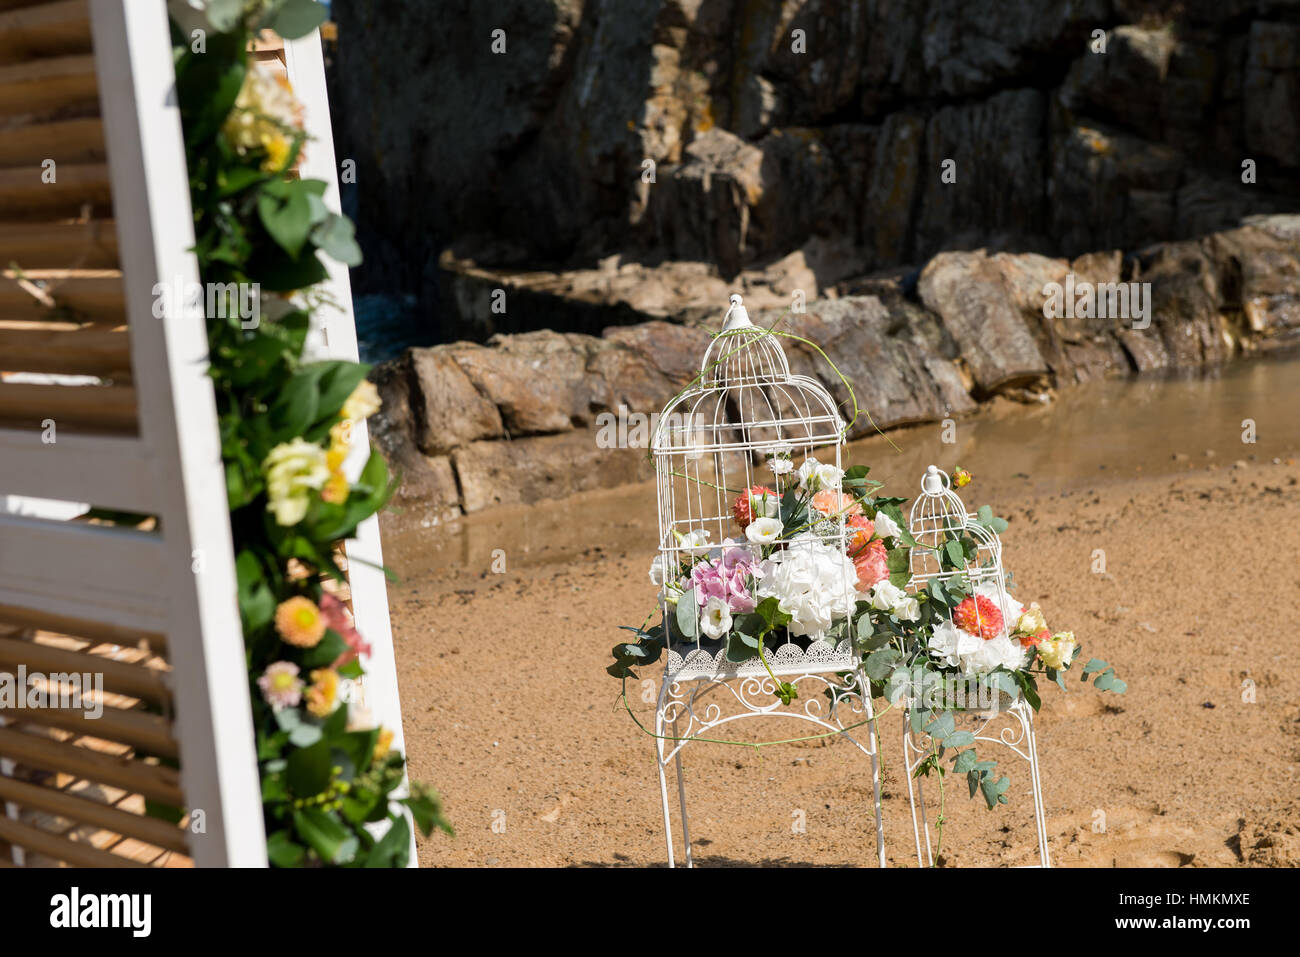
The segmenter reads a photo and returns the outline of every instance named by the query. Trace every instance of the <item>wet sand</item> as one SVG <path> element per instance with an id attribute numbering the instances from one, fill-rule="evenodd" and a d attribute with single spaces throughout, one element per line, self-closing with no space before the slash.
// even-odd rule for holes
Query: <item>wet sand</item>
<path id="1" fill-rule="evenodd" d="M 1037 725 L 1052 862 L 1062 866 L 1300 865 L 1300 641 L 1294 627 L 1300 584 L 1300 364 L 1272 361 L 1239 364 L 1210 379 L 1105 383 L 1068 390 L 1046 409 L 998 404 L 956 424 L 956 443 L 944 444 L 939 425 L 897 432 L 855 444 L 848 460 L 869 465 L 893 494 L 910 495 L 925 464 L 964 465 L 977 479 L 963 494 L 970 506 L 987 503 L 1011 522 L 1002 540 L 1020 601 L 1040 600 L 1054 629 L 1073 629 L 1088 655 L 1107 659 L 1130 685 L 1120 698 L 1070 680 L 1068 694 L 1049 686 Z M 622 710 L 618 682 L 603 672 L 621 625 L 639 623 L 655 595 L 645 576 L 655 532 L 653 485 L 639 485 L 542 505 L 504 509 L 431 531 L 385 516 L 386 559 L 402 581 L 389 590 L 411 772 L 440 788 L 459 835 L 419 842 L 423 865 L 660 866 L 666 861 L 653 743 Z M 842 740 L 753 749 L 694 743 L 684 751 L 696 863 L 703 865 L 868 865 L 874 854 L 869 765 Z M 991 813 L 968 799 L 964 779 L 949 784 L 943 860 L 954 866 L 1026 864 L 1036 860 L 1027 765 L 1007 754 L 1000 767 L 1012 777 L 1011 804 Z M 890 865 L 916 865 L 901 762 L 901 716 L 881 718 L 886 784 L 886 846 Z M 629 699 L 644 723 L 654 718 L 641 686 L 629 682 Z M 764 736 L 808 733 L 774 721 Z M 1255 443 L 1243 443 L 1244 419 L 1254 420 Z"/>

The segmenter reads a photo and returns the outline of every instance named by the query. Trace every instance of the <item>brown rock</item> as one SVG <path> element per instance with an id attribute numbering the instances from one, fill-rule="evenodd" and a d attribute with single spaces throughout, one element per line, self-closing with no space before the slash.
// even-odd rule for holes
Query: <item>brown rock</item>
<path id="1" fill-rule="evenodd" d="M 938 315 L 958 346 L 971 371 L 978 391 L 987 394 L 1006 386 L 1026 384 L 1048 372 L 1046 362 L 1016 305 L 998 263 L 992 262 L 982 250 L 974 253 L 943 253 L 932 259 L 922 272 L 918 288 L 923 303 Z"/>
<path id="2" fill-rule="evenodd" d="M 456 450 L 452 458 L 461 489 L 463 507 L 467 515 L 495 505 L 529 503 L 649 478 L 652 472 L 642 449 L 601 449 L 594 430 L 580 430 L 557 435 L 539 436 L 503 441 L 476 442 Z"/>
<path id="3" fill-rule="evenodd" d="M 409 349 L 400 362 L 409 364 L 409 406 L 416 443 L 421 451 L 430 455 L 443 454 L 465 443 L 480 439 L 498 437 L 504 434 L 502 420 L 495 404 L 478 390 L 445 348 Z"/>
<path id="4" fill-rule="evenodd" d="M 551 376 L 543 357 L 534 353 L 513 354 L 502 349 L 459 344 L 449 350 L 449 354 L 478 392 L 489 400 L 499 410 L 506 432 L 514 436 L 565 431 L 572 427 L 574 399 L 564 385 Z"/>

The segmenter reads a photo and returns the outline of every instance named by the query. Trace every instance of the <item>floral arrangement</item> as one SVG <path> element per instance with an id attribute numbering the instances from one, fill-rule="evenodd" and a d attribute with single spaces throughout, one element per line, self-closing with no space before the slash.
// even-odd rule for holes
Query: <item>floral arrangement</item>
<path id="1" fill-rule="evenodd" d="M 1060 685 L 1082 651 L 1072 632 L 1049 630 L 1039 604 L 1022 605 L 977 568 L 991 571 L 991 562 L 969 528 L 944 534 L 943 540 L 924 545 L 912 537 L 899 509 L 906 499 L 880 496 L 864 465 L 844 470 L 808 455 L 797 468 L 786 449 L 768 453 L 769 484 L 730 491 L 736 534 L 714 545 L 710 529 L 675 531 L 675 542 L 651 563 L 650 581 L 660 589 L 661 623 L 628 628 L 638 639 L 616 645 L 608 672 L 618 678 L 635 677 L 634 667 L 655 662 L 669 642 L 717 642 L 733 663 L 759 658 L 771 676 L 775 694 L 785 706 L 798 696 L 795 687 L 772 674 L 766 655 L 773 643 L 850 642 L 862 657 L 872 697 L 888 699 L 887 709 L 907 699 L 914 731 L 928 734 L 933 749 L 916 770 L 925 775 L 966 774 L 971 796 L 981 793 L 990 809 L 1006 801 L 1007 777 L 995 775 L 996 762 L 975 755 L 973 732 L 956 729 L 956 712 L 990 709 L 1021 696 L 1035 711 L 1041 706 L 1037 683 L 1040 676 Z M 1081 672 L 1099 688 L 1122 694 L 1127 688 L 1106 662 L 1091 658 Z M 922 584 L 912 579 L 914 549 L 927 549 L 942 572 Z M 996 535 L 1007 526 L 984 505 L 974 521 Z M 970 473 L 958 468 L 953 484 L 968 485 Z"/>
<path id="2" fill-rule="evenodd" d="M 380 453 L 372 448 L 360 469 L 348 467 L 354 428 L 381 405 L 363 363 L 309 360 L 303 356 L 311 313 L 321 302 L 312 287 L 327 276 L 320 251 L 350 266 L 361 261 L 351 223 L 321 202 L 327 184 L 289 175 L 305 144 L 301 108 L 287 83 L 255 68 L 246 52 L 255 32 L 272 28 L 288 39 L 307 34 L 326 18 L 315 0 L 171 0 L 176 85 L 183 121 L 201 279 L 223 297 L 208 305 L 207 326 L 236 561 L 239 607 L 246 649 L 270 863 L 277 866 L 405 866 L 410 835 L 406 811 L 426 836 L 436 827 L 451 833 L 436 792 L 414 780 L 401 796 L 406 758 L 392 747 L 393 731 L 377 726 L 365 708 L 349 700 L 348 687 L 363 675 L 361 657 L 370 651 L 341 598 L 321 580 L 346 581 L 336 557 L 338 545 L 387 502 L 395 484 Z M 386 821 L 390 825 L 377 840 L 368 826 Z M 257 310 L 240 309 L 252 296 Z"/>

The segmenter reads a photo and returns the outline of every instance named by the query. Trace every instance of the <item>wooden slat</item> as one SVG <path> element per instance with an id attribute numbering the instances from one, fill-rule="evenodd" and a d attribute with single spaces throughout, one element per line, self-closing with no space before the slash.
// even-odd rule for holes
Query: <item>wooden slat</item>
<path id="1" fill-rule="evenodd" d="M 99 112 L 98 88 L 93 55 L 74 55 L 0 66 L 0 115 L 44 116 L 93 115 Z"/>
<path id="2" fill-rule="evenodd" d="M 103 803 L 51 788 L 0 775 L 0 799 L 12 800 L 27 808 L 49 812 L 79 824 L 89 824 L 125 837 L 132 837 L 160 848 L 188 854 L 188 849 L 185 832 L 176 825 L 157 818 L 121 810 Z"/>
<path id="3" fill-rule="evenodd" d="M 149 514 L 157 503 L 157 484 L 169 478 L 159 474 L 147 450 L 138 438 L 55 433 L 57 441 L 49 445 L 38 431 L 0 429 L 0 487 L 5 493 L 75 501 L 92 500 L 96 506 Z M 5 610 L 0 607 L 0 620 Z M 53 631 L 65 630 L 50 626 Z"/>
<path id="4" fill-rule="evenodd" d="M 13 372 L 19 371 L 113 376 L 119 380 L 129 377 L 130 369 L 129 341 L 125 331 L 106 331 L 95 328 L 78 329 L 73 331 L 18 330 L 0 328 L 0 371 Z"/>
<path id="5" fill-rule="evenodd" d="M 161 535 L 128 529 L 0 515 L 0 606 L 9 605 L 45 613 L 95 621 L 148 632 L 164 631 L 169 596 L 161 593 L 157 583 L 166 580 L 171 562 Z"/>
<path id="6" fill-rule="evenodd" d="M 120 627 L 102 621 L 81 619 L 58 614 L 51 614 L 17 606 L 0 604 L 0 624 L 46 631 L 73 636 L 93 641 L 133 648 L 147 647 L 150 652 L 165 658 L 166 642 L 162 635 L 139 630 Z"/>
<path id="7" fill-rule="evenodd" d="M 85 223 L 71 221 L 53 222 L 0 223 L 0 268 L 8 269 L 13 262 L 27 270 L 57 268 L 114 269 L 118 267 L 116 228 L 113 220 L 97 220 Z"/>
<path id="8" fill-rule="evenodd" d="M 74 164 L 103 163 L 105 156 L 102 122 L 97 116 L 11 125 L 0 124 L 0 167 L 39 166 L 45 159 L 53 159 L 57 164 L 70 163 Z"/>
<path id="9" fill-rule="evenodd" d="M 70 386 L 5 382 L 0 384 L 0 424 L 40 431 L 45 420 L 53 420 L 59 430 L 131 433 L 135 431 L 137 419 L 137 402 L 135 388 L 124 385 L 102 386 Z"/>
<path id="10" fill-rule="evenodd" d="M 64 672 L 101 674 L 105 691 L 127 695 L 157 704 L 170 703 L 171 695 L 166 672 L 158 669 L 83 652 L 70 650 L 36 642 L 0 637 L 0 671 L 10 670 L 20 664 L 25 664 L 29 671 L 40 671 L 46 674 Z"/>
<path id="11" fill-rule="evenodd" d="M 0 62 L 61 55 L 73 52 L 85 52 L 91 49 L 89 9 L 86 0 L 60 0 L 35 6 L 23 7 L 0 14 Z"/>
<path id="12" fill-rule="evenodd" d="M 90 320 L 98 322 L 121 323 L 126 320 L 125 293 L 121 274 L 115 270 L 97 270 L 75 269 L 45 270 L 32 269 L 19 262 L 20 270 L 4 269 L 0 274 L 0 318 L 7 320 Z M 55 303 L 53 310 L 19 280 L 35 285 L 43 297 Z M 0 351 L 0 363 L 4 355 Z"/>
<path id="13" fill-rule="evenodd" d="M 86 842 L 70 841 L 44 830 L 12 820 L 6 816 L 0 814 L 0 837 L 18 846 L 76 866 L 89 867 L 145 867 L 149 865 L 95 848 Z"/>
<path id="14" fill-rule="evenodd" d="M 78 735 L 121 743 L 160 757 L 179 758 L 177 743 L 173 735 L 170 722 L 160 716 L 144 712 L 105 707 L 100 718 L 89 718 L 83 709 L 44 707 L 35 709 L 0 709 L 0 715 L 9 721 L 63 729 Z"/>
<path id="15" fill-rule="evenodd" d="M 105 214 L 112 207 L 107 165 L 101 164 L 80 164 L 62 163 L 57 165 L 53 184 L 42 180 L 45 171 L 39 166 L 0 170 L 0 206 L 6 220 L 41 218 L 75 218 L 81 214 L 83 207 L 89 206 L 92 212 Z"/>
<path id="16" fill-rule="evenodd" d="M 160 764 L 149 764 L 127 755 L 116 755 L 11 729 L 0 728 L 0 755 L 23 765 L 59 773 L 66 773 L 89 781 L 98 782 L 177 807 L 185 807 L 179 771 Z"/>

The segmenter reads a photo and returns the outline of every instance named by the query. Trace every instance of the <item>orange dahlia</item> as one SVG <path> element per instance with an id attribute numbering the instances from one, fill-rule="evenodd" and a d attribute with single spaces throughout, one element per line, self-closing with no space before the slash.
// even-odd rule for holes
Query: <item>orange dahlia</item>
<path id="1" fill-rule="evenodd" d="M 1001 633 L 1003 626 L 1003 616 L 993 601 L 984 595 L 964 598 L 957 606 L 953 614 L 953 622 L 961 629 L 970 634 L 980 636 L 987 640 L 991 640 Z"/>
<path id="2" fill-rule="evenodd" d="M 313 648 L 321 639 L 326 629 L 326 623 L 318 607 L 309 599 L 302 596 L 294 596 L 281 603 L 277 608 L 275 615 L 276 629 L 286 643 L 303 648 Z"/>

